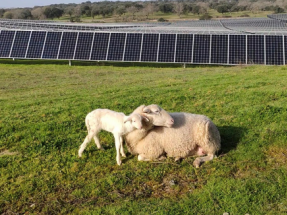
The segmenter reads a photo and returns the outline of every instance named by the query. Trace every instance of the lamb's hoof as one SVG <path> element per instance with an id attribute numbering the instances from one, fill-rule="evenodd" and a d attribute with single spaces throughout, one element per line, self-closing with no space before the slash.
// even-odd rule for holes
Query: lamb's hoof
<path id="1" fill-rule="evenodd" d="M 198 159 L 197 159 L 193 162 L 193 166 L 196 168 L 199 168 L 201 164 L 201 161 Z"/>
<path id="2" fill-rule="evenodd" d="M 138 155 L 138 161 L 144 161 L 144 158 L 140 155 Z"/>
<path id="3" fill-rule="evenodd" d="M 175 160 L 175 162 L 181 161 L 181 157 L 176 157 Z"/>
<path id="4" fill-rule="evenodd" d="M 121 153 L 122 157 L 127 157 L 126 154 L 122 154 Z"/>
<path id="5" fill-rule="evenodd" d="M 120 166 L 122 163 L 122 161 L 121 160 L 117 160 L 117 164 Z"/>
<path id="6" fill-rule="evenodd" d="M 100 148 L 99 149 L 99 150 L 104 151 L 106 150 L 102 147 Z"/>

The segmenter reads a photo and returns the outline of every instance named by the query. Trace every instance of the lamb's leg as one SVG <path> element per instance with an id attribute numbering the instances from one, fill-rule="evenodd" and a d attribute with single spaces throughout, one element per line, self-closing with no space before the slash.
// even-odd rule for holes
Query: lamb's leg
<path id="1" fill-rule="evenodd" d="M 201 164 L 207 161 L 209 161 L 213 159 L 214 158 L 214 154 L 208 154 L 207 156 L 203 157 L 198 157 L 194 160 L 193 165 L 194 167 L 199 168 Z"/>
<path id="2" fill-rule="evenodd" d="M 78 152 L 78 156 L 81 157 L 82 157 L 82 154 L 85 149 L 87 146 L 89 142 L 90 142 L 94 135 L 94 133 L 90 132 L 89 133 L 86 137 L 83 143 L 82 143 Z"/>
<path id="3" fill-rule="evenodd" d="M 126 155 L 124 151 L 123 144 L 123 139 L 121 135 L 120 140 L 120 145 L 121 143 L 120 148 L 120 152 L 123 157 L 126 157 Z"/>
<path id="4" fill-rule="evenodd" d="M 98 135 L 98 132 L 96 132 L 96 133 L 93 138 L 94 138 L 95 143 L 98 149 L 104 150 L 105 149 L 101 146 Z"/>
<path id="5" fill-rule="evenodd" d="M 120 152 L 121 145 L 120 140 L 121 136 L 118 134 L 114 134 L 115 141 L 116 151 L 116 160 L 118 165 L 121 165 L 122 161 L 121 163 Z"/>
<path id="6" fill-rule="evenodd" d="M 156 159 L 151 159 L 144 156 L 144 154 L 139 154 L 138 157 L 138 161 L 153 161 L 151 160 L 160 161 L 165 159 L 167 158 L 163 155 Z"/>

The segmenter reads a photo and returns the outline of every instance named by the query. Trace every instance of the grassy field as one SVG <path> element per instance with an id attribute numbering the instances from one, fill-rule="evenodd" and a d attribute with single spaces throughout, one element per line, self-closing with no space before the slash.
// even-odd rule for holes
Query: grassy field
<path id="1" fill-rule="evenodd" d="M 185 69 L 178 66 L 171 67 L 159 64 L 155 66 L 127 66 L 123 64 L 95 65 L 75 63 L 72 67 L 66 64 L 57 64 L 38 61 L 8 61 L 0 60 L 0 214 L 163 214 L 222 214 L 226 211 L 230 214 L 283 214 L 287 212 L 287 66 L 238 66 L 234 67 L 212 66 L 191 66 Z M 116 165 L 113 135 L 102 131 L 99 136 L 106 151 L 99 151 L 93 142 L 88 146 L 81 159 L 77 158 L 77 150 L 87 134 L 84 122 L 85 115 L 95 108 L 108 108 L 128 114 L 140 104 L 158 104 L 169 112 L 182 111 L 207 115 L 218 126 L 222 139 L 222 149 L 215 160 L 205 163 L 199 170 L 192 167 L 193 157 L 177 162 L 170 158 L 161 162 L 138 162 L 136 157 L 129 154 L 120 167 Z"/>
<path id="2" fill-rule="evenodd" d="M 158 19 L 163 18 L 166 20 L 171 22 L 183 20 L 197 20 L 203 15 L 193 14 L 194 13 L 183 14 L 180 16 L 174 13 L 167 13 L 157 12 L 150 15 L 148 20 L 146 20 L 145 16 L 135 16 L 137 20 L 131 20 L 132 15 L 127 13 L 119 17 L 112 15 L 114 16 L 101 17 L 103 16 L 87 17 L 83 16 L 80 20 L 83 22 L 87 22 L 88 23 L 93 22 L 98 23 L 98 22 L 102 23 L 125 22 L 130 22 L 134 21 L 135 22 L 139 22 L 140 20 L 144 22 L 157 22 Z M 243 18 L 250 17 L 248 18 L 262 17 L 266 18 L 268 14 L 269 15 L 275 13 L 272 11 L 255 11 L 257 12 L 247 11 L 234 12 L 226 13 L 219 13 L 215 10 L 213 9 L 209 9 L 208 14 L 212 16 L 212 19 L 233 18 Z M 59 19 L 55 19 L 55 20 L 62 21 L 70 21 L 70 17 L 68 16 L 64 16 Z"/>

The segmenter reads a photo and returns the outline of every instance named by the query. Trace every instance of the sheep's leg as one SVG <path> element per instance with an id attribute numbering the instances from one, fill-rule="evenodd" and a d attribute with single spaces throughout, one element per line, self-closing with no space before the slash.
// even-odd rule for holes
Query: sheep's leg
<path id="1" fill-rule="evenodd" d="M 120 152 L 121 144 L 120 140 L 121 136 L 118 134 L 114 134 L 115 141 L 116 151 L 116 160 L 118 165 L 121 165 L 122 161 L 121 163 Z"/>
<path id="2" fill-rule="evenodd" d="M 124 151 L 123 144 L 123 139 L 121 135 L 120 140 L 120 145 L 121 143 L 120 148 L 120 152 L 123 157 L 126 157 L 126 155 Z"/>
<path id="3" fill-rule="evenodd" d="M 194 160 L 193 165 L 194 167 L 199 168 L 201 164 L 207 161 L 209 161 L 213 159 L 214 158 L 214 154 L 208 154 L 207 156 L 203 157 L 198 157 Z"/>

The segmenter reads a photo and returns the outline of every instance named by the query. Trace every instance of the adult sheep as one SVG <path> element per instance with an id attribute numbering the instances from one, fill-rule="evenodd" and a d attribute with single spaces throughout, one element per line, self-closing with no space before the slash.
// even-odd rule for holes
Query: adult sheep
<path id="1" fill-rule="evenodd" d="M 197 157 L 193 163 L 193 165 L 197 168 L 203 163 L 211 160 L 214 158 L 215 154 L 220 148 L 221 144 L 221 140 L 219 132 L 214 123 L 207 117 L 203 115 L 179 112 L 180 113 L 170 113 L 170 115 L 174 120 L 174 125 L 171 127 L 151 127 L 145 134 L 140 130 L 133 131 L 124 136 L 127 147 L 130 153 L 138 156 L 138 160 L 142 161 L 159 160 L 163 159 L 166 156 L 173 157 L 177 160 L 191 156 L 200 156 L 207 155 L 203 157 Z M 134 113 L 142 114 L 139 110 L 135 110 Z"/>

